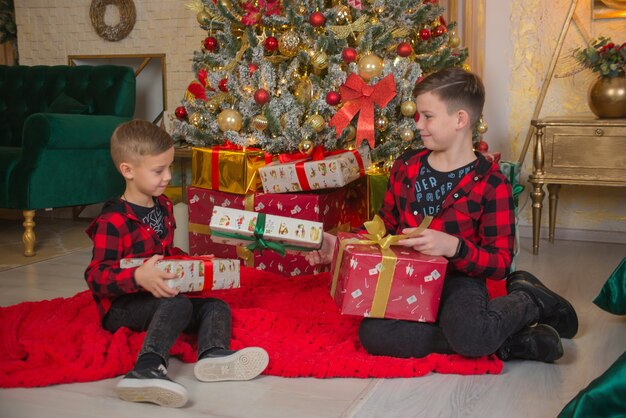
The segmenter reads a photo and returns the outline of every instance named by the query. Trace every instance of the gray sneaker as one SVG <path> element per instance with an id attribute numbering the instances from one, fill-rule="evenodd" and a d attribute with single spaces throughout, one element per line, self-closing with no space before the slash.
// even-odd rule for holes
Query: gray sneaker
<path id="1" fill-rule="evenodd" d="M 166 367 L 161 364 L 157 369 L 133 370 L 126 375 L 116 386 L 116 392 L 119 398 L 126 401 L 135 402 L 148 402 L 167 407 L 181 407 L 185 405 L 188 399 L 187 392 L 183 386 L 175 382 L 168 377 Z"/>
<path id="2" fill-rule="evenodd" d="M 259 347 L 248 347 L 227 355 L 210 355 L 199 360 L 196 364 L 194 369 L 194 373 L 197 379 L 204 382 L 208 382 L 234 380 L 250 380 L 262 373 L 269 363 L 269 357 L 266 351 Z"/>

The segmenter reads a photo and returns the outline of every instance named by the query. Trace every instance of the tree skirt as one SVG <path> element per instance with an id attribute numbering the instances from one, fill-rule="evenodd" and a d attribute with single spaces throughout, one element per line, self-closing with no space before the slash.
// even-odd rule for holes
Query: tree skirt
<path id="1" fill-rule="evenodd" d="M 456 355 L 433 354 L 421 359 L 402 359 L 370 355 L 359 345 L 357 334 L 360 317 L 341 315 L 328 293 L 329 273 L 289 278 L 248 268 L 242 268 L 240 289 L 206 292 L 229 303 L 233 316 L 232 335 L 232 349 L 238 349 L 248 346 L 261 346 L 269 352 L 270 363 L 264 374 L 287 377 L 305 377 L 328 378 L 332 377 L 371 378 L 415 377 L 433 372 L 453 374 L 499 374 L 503 364 L 494 356 L 472 359 Z M 95 381 L 124 374 L 132 368 L 146 333 L 136 333 L 124 328 L 112 334 L 102 329 L 93 299 L 87 290 L 72 297 L 34 302 L 24 302 L 13 306 L 0 308 L 0 387 L 33 387 L 65 383 Z M 170 352 L 185 362 L 194 362 L 196 358 L 196 337 L 191 335 L 181 335 Z M 496 282 L 489 288 L 493 295 L 503 293 L 503 286 Z"/>

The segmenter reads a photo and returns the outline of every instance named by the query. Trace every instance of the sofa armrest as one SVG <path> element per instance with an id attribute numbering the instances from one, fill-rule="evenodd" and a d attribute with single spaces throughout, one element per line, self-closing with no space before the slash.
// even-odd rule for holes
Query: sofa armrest
<path id="1" fill-rule="evenodd" d="M 110 145 L 110 138 L 116 126 L 130 119 L 125 117 L 102 115 L 76 115 L 41 113 L 36 113 L 27 118 L 24 124 L 22 148 L 28 152 L 39 149 L 108 149 Z"/>

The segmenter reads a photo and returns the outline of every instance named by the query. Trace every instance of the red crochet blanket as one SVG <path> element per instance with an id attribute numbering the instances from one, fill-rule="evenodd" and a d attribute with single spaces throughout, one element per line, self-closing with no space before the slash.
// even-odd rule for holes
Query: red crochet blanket
<path id="1" fill-rule="evenodd" d="M 312 377 L 323 378 L 336 377 L 381 378 L 422 376 L 430 372 L 465 374 L 501 373 L 502 362 L 494 356 L 472 359 L 456 355 L 432 354 L 422 359 L 401 359 L 368 355 L 360 345 L 357 336 L 359 317 L 341 315 L 328 293 L 329 273 L 303 277 L 289 278 L 242 267 L 241 289 L 209 292 L 213 296 L 220 297 L 231 305 L 233 316 L 233 330 L 232 348 L 237 349 L 249 346 L 261 346 L 269 352 L 270 362 L 265 374 L 287 377 Z M 113 334 L 101 329 L 95 305 L 89 292 L 85 291 L 72 297 L 26 303 L 0 308 L 0 387 L 32 387 L 56 384 L 99 380 L 124 374 L 132 368 L 144 337 L 144 333 L 136 333 L 124 328 Z M 194 336 L 181 335 L 170 353 L 186 362 L 196 361 L 196 340 Z M 503 288 L 499 287 L 491 293 L 503 294 Z"/>

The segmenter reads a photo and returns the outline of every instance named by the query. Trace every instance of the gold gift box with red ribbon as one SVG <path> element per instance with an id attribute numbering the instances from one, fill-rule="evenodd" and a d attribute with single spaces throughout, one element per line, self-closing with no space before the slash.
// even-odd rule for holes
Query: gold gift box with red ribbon
<path id="1" fill-rule="evenodd" d="M 443 257 L 427 256 L 404 246 L 393 246 L 401 239 L 410 237 L 406 235 L 386 235 L 384 223 L 377 215 L 373 220 L 365 223 L 368 234 L 339 233 L 335 251 L 331 274 L 331 295 L 343 314 L 380 318 L 387 318 L 425 322 L 436 322 L 437 314 L 448 260 Z M 427 217 L 420 227 L 411 236 L 416 236 L 428 226 L 431 219 Z"/>
<path id="2" fill-rule="evenodd" d="M 266 165 L 266 155 L 263 151 L 256 149 L 244 149 L 231 145 L 209 147 L 207 148 L 192 148 L 192 185 L 208 189 L 239 194 L 251 193 L 259 189 L 261 185 L 258 169 Z"/>

